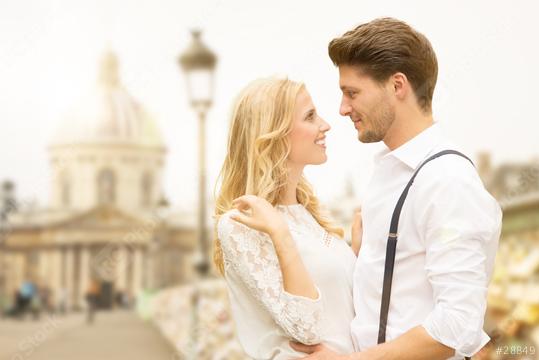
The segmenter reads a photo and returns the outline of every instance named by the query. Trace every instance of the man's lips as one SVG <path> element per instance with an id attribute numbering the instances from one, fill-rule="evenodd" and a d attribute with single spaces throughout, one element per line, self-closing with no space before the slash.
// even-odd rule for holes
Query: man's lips
<path id="1" fill-rule="evenodd" d="M 362 121 L 361 118 L 355 118 L 357 119 L 351 118 L 351 119 L 354 124 L 354 126 L 357 130 L 359 125 L 359 124 L 363 122 Z"/>

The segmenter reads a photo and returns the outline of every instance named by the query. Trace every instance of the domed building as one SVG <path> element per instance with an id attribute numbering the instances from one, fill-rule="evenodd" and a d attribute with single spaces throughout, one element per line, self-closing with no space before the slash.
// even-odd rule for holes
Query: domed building
<path id="1" fill-rule="evenodd" d="M 147 112 L 121 85 L 118 75 L 118 63 L 115 55 L 109 52 L 103 57 L 97 86 L 70 111 L 64 120 L 49 149 L 53 172 L 54 181 L 51 206 L 58 209 L 67 208 L 78 210 L 106 204 L 110 204 L 129 211 L 149 210 L 158 204 L 162 195 L 161 180 L 166 150 L 158 128 Z"/>
<path id="2" fill-rule="evenodd" d="M 92 282 L 97 282 L 102 290 L 100 299 L 102 307 L 111 307 L 118 295 L 136 296 L 143 288 L 159 288 L 180 283 L 190 278 L 191 258 L 196 240 L 194 216 L 182 214 L 170 215 L 164 195 L 162 180 L 165 163 L 166 148 L 156 123 L 140 103 L 129 94 L 120 81 L 117 57 L 110 51 L 102 57 L 97 85 L 69 110 L 48 149 L 52 174 L 50 203 L 47 208 L 21 211 L 10 216 L 11 227 L 5 242 L 5 260 L 7 271 L 3 294 L 13 294 L 26 280 L 51 290 L 52 302 L 74 308 L 85 307 L 85 294 Z"/>

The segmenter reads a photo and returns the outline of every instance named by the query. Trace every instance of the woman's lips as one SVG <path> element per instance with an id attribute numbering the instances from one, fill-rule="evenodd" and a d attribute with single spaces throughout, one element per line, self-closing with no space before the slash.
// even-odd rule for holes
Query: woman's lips
<path id="1" fill-rule="evenodd" d="M 322 139 L 317 140 L 316 139 L 315 144 L 324 148 L 325 150 L 326 146 L 325 138 Z"/>

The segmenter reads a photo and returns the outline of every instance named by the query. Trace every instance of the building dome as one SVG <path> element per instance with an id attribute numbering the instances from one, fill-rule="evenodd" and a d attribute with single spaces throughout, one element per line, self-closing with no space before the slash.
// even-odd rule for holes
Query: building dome
<path id="1" fill-rule="evenodd" d="M 118 71 L 118 61 L 116 55 L 110 51 L 103 55 L 97 84 L 95 88 L 72 107 L 61 123 L 59 130 L 53 138 L 52 145 L 99 144 L 127 144 L 148 147 L 165 148 L 161 134 L 156 124 L 139 102 L 126 91 L 119 80 Z"/>

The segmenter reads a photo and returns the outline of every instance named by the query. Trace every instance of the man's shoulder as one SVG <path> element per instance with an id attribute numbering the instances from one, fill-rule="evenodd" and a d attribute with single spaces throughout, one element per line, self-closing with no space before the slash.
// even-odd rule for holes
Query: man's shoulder
<path id="1" fill-rule="evenodd" d="M 430 161 L 429 163 L 425 164 L 418 174 L 414 182 L 417 183 L 417 187 L 421 187 L 426 190 L 438 186 L 449 185 L 453 184 L 457 186 L 465 185 L 484 188 L 483 184 L 474 164 L 464 157 L 456 154 L 446 154 Z M 450 144 L 444 144 L 444 146 L 440 146 L 433 151 L 430 155 L 437 153 L 444 150 L 456 150 L 469 158 L 473 161 L 470 156 L 457 147 Z"/>

